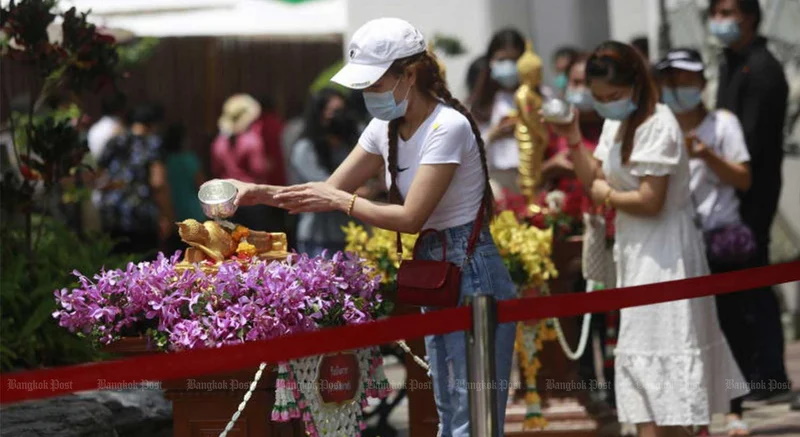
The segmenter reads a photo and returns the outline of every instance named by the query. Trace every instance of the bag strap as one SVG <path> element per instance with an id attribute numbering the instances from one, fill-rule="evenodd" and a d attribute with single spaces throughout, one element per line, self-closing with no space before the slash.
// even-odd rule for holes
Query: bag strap
<path id="1" fill-rule="evenodd" d="M 690 199 L 692 207 L 693 222 L 698 230 L 702 232 L 704 231 L 703 229 L 702 218 L 698 210 L 698 204 L 694 194 L 690 190 Z"/>
<path id="2" fill-rule="evenodd" d="M 480 235 L 485 215 L 487 199 L 485 193 L 481 199 L 479 207 L 468 242 L 465 262 L 471 258 Z M 396 183 L 397 175 L 397 151 L 392 154 L 390 150 L 388 163 L 390 175 L 390 185 L 387 196 L 389 203 L 398 203 L 402 201 L 402 196 Z M 399 260 L 402 260 L 403 250 L 402 246 L 401 233 L 397 231 L 396 236 L 396 251 Z M 419 239 L 415 245 L 413 257 L 416 257 L 416 251 L 417 245 L 423 236 L 431 232 L 437 232 L 431 229 L 421 231 Z M 443 247 L 447 246 L 443 236 L 441 236 Z M 446 247 L 443 252 L 446 254 Z"/>

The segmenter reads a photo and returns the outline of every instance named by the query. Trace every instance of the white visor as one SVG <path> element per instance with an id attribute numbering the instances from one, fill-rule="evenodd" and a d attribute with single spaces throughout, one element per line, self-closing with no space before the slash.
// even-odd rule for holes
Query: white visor
<path id="1" fill-rule="evenodd" d="M 332 81 L 348 88 L 355 89 L 364 89 L 372 85 L 380 79 L 393 63 L 392 61 L 375 64 L 361 64 L 351 62 L 347 64 L 330 79 Z"/>

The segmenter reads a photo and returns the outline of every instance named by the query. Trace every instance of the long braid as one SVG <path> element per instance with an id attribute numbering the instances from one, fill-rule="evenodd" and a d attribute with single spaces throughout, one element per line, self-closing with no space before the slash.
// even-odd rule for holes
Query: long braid
<path id="1" fill-rule="evenodd" d="M 484 176 L 484 192 L 483 199 L 487 214 L 490 219 L 494 216 L 494 196 L 489 181 L 489 175 L 484 142 L 476 121 L 469 111 L 457 98 L 453 97 L 440 73 L 439 67 L 435 58 L 431 55 L 426 53 L 421 60 L 424 68 L 430 71 L 431 77 L 430 89 L 434 96 L 440 99 L 446 104 L 454 108 L 466 118 L 469 122 L 477 143 Z"/>
<path id="2" fill-rule="evenodd" d="M 403 202 L 402 196 L 396 182 L 398 170 L 398 137 L 399 119 L 394 119 L 389 122 L 388 129 L 388 160 L 387 164 L 390 172 L 390 185 L 388 195 L 390 203 L 399 204 Z"/>

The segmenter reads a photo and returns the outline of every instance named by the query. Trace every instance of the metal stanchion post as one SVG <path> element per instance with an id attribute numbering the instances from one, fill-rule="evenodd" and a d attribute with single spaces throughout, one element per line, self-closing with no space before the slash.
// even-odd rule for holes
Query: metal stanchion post
<path id="1" fill-rule="evenodd" d="M 468 372 L 468 391 L 470 410 L 470 435 L 474 437 L 495 437 L 497 433 L 498 422 L 497 418 L 496 393 L 494 384 L 495 370 L 495 331 L 497 323 L 496 314 L 496 303 L 492 295 L 479 294 L 471 298 L 473 327 L 467 338 Z"/>

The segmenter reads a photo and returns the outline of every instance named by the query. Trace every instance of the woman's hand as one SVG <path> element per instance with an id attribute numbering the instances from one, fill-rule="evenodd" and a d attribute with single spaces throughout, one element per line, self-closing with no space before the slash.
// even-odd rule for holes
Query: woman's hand
<path id="1" fill-rule="evenodd" d="M 554 170 L 566 173 L 574 173 L 574 165 L 566 152 L 562 152 L 553 156 L 549 161 Z"/>
<path id="2" fill-rule="evenodd" d="M 274 196 L 278 206 L 288 210 L 292 214 L 307 212 L 324 212 L 337 210 L 346 211 L 353 195 L 338 189 L 327 183 L 321 182 L 313 182 L 300 185 L 279 188 Z"/>
<path id="3" fill-rule="evenodd" d="M 518 117 L 507 116 L 500 120 L 498 124 L 492 127 L 488 135 L 487 142 L 491 143 L 496 140 L 507 137 L 512 136 L 515 128 L 518 121 Z"/>
<path id="4" fill-rule="evenodd" d="M 564 124 L 548 122 L 541 118 L 541 122 L 549 126 L 555 134 L 566 139 L 567 139 L 569 145 L 578 144 L 582 138 L 579 125 L 579 113 L 577 109 L 573 108 L 573 118 L 572 122 Z M 541 116 L 543 112 L 539 111 L 539 115 Z"/>
<path id="5" fill-rule="evenodd" d="M 234 203 L 237 206 L 250 206 L 260 204 L 260 197 L 258 193 L 258 188 L 257 184 L 245 182 L 234 179 L 224 179 L 222 180 L 235 186 L 237 190 L 237 195 Z"/>
<path id="6" fill-rule="evenodd" d="M 234 179 L 222 179 L 222 181 L 227 182 L 235 186 L 237 190 L 237 195 L 234 202 L 236 206 L 249 206 L 262 204 L 272 206 L 278 206 L 273 197 L 274 187 L 267 185 L 263 185 L 241 181 Z"/>
<path id="7" fill-rule="evenodd" d="M 695 133 L 692 132 L 686 136 L 685 143 L 688 153 L 691 158 L 704 158 L 709 155 L 710 150 L 707 145 L 698 138 Z"/>
<path id="8" fill-rule="evenodd" d="M 609 184 L 605 180 L 601 179 L 594 179 L 590 190 L 590 194 L 591 198 L 595 205 L 600 206 L 604 204 L 605 200 L 611 191 L 612 189 Z"/>

